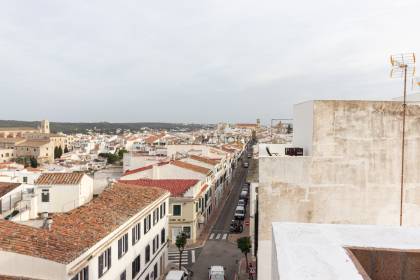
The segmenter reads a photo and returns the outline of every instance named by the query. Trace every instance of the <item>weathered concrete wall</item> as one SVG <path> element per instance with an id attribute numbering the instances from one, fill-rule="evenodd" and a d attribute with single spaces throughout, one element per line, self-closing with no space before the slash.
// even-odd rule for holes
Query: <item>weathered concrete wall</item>
<path id="1" fill-rule="evenodd" d="M 276 221 L 285 221 L 319 223 L 340 223 L 398 225 L 400 214 L 401 145 L 402 137 L 402 104 L 397 102 L 347 101 L 314 101 L 312 156 L 306 157 L 259 157 L 259 241 L 271 240 L 271 222 Z M 403 224 L 420 226 L 420 105 L 415 104 L 408 106 L 406 121 L 404 201 L 403 208 Z M 268 257 L 270 252 L 260 252 Z"/>

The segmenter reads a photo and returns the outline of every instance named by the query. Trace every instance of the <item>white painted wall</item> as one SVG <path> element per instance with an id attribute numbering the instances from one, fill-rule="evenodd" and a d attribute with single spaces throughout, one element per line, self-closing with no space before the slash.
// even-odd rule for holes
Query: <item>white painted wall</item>
<path id="1" fill-rule="evenodd" d="M 37 185 L 36 192 L 38 199 L 39 211 L 40 213 L 44 212 L 55 213 L 66 212 L 78 207 L 90 201 L 93 197 L 93 180 L 89 175 L 84 175 L 79 184 L 69 185 Z M 48 189 L 50 197 L 49 202 L 42 202 L 42 189 Z"/>
<path id="2" fill-rule="evenodd" d="M 314 101 L 308 101 L 294 105 L 293 112 L 293 145 L 296 147 L 302 147 L 304 150 L 304 155 L 312 155 L 313 126 L 313 121 Z"/>

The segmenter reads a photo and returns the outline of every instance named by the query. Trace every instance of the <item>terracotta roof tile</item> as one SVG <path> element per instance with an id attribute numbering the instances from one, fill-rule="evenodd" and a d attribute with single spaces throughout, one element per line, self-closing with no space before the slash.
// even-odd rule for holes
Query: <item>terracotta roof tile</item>
<path id="1" fill-rule="evenodd" d="M 217 165 L 220 161 L 220 160 L 208 158 L 206 157 L 194 155 L 190 155 L 190 158 L 195 160 L 198 161 L 206 163 L 212 165 Z"/>
<path id="2" fill-rule="evenodd" d="M 79 173 L 73 172 L 75 173 L 43 173 L 35 182 L 36 185 L 70 185 L 79 184 L 84 174 L 85 173 Z"/>
<path id="3" fill-rule="evenodd" d="M 151 165 L 146 166 L 131 170 L 127 170 L 123 175 L 123 176 L 133 174 L 147 170 L 152 169 L 155 164 L 151 164 Z M 161 162 L 157 163 L 157 166 L 161 166 L 170 163 L 168 162 Z"/>
<path id="4" fill-rule="evenodd" d="M 37 228 L 15 223 L 5 220 L 0 220 L 0 250 L 13 252 L 17 253 L 46 259 L 60 263 L 67 264 L 79 257 L 85 251 L 90 248 L 150 204 L 167 193 L 164 189 L 147 187 L 142 187 L 126 184 L 118 183 L 104 190 L 102 194 L 88 203 L 67 213 L 57 214 L 53 216 L 53 222 L 51 230 Z"/>
<path id="5" fill-rule="evenodd" d="M 120 180 L 121 183 L 125 183 L 135 185 L 149 187 L 156 187 L 164 189 L 170 192 L 172 196 L 178 197 L 184 194 L 193 186 L 197 184 L 200 180 L 190 179 L 140 179 L 136 180 Z"/>
<path id="6" fill-rule="evenodd" d="M 200 173 L 207 175 L 211 171 L 210 169 L 199 166 L 192 164 L 184 162 L 177 160 L 173 160 L 175 161 L 171 161 L 171 165 L 172 164 L 176 166 L 194 171 Z"/>
<path id="7" fill-rule="evenodd" d="M 20 183 L 10 183 L 0 182 L 0 197 L 4 196 L 5 195 L 9 192 L 16 188 L 17 187 L 21 185 Z"/>

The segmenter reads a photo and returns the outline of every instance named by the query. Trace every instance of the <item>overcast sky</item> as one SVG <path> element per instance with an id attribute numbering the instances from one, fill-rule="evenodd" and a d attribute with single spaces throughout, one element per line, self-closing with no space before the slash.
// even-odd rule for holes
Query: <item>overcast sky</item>
<path id="1" fill-rule="evenodd" d="M 53 121 L 110 121 L 114 122 L 155 121 L 186 122 L 253 121 L 258 117 L 267 123 L 272 118 L 292 117 L 293 104 L 312 99 L 387 99 L 400 95 L 402 82 L 389 79 L 389 54 L 411 51 L 420 53 L 420 0 L 357 0 L 347 1 L 333 0 L 251 1 L 245 0 L 91 1 L 83 0 L 53 1 L 0 1 L 0 119 L 37 120 L 47 118 Z"/>

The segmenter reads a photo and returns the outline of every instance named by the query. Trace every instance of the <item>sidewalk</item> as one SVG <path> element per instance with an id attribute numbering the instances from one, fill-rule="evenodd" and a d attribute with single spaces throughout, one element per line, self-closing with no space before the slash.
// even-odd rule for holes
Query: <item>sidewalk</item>
<path id="1" fill-rule="evenodd" d="M 250 273 L 246 271 L 246 261 L 244 256 L 243 256 L 239 263 L 238 269 L 238 273 L 236 278 L 234 279 L 241 280 L 256 279 L 256 273 L 254 274 L 250 274 Z M 250 267 L 253 267 L 250 269 L 255 271 L 253 272 L 256 272 L 256 259 L 252 255 L 248 254 L 248 259 Z"/>

